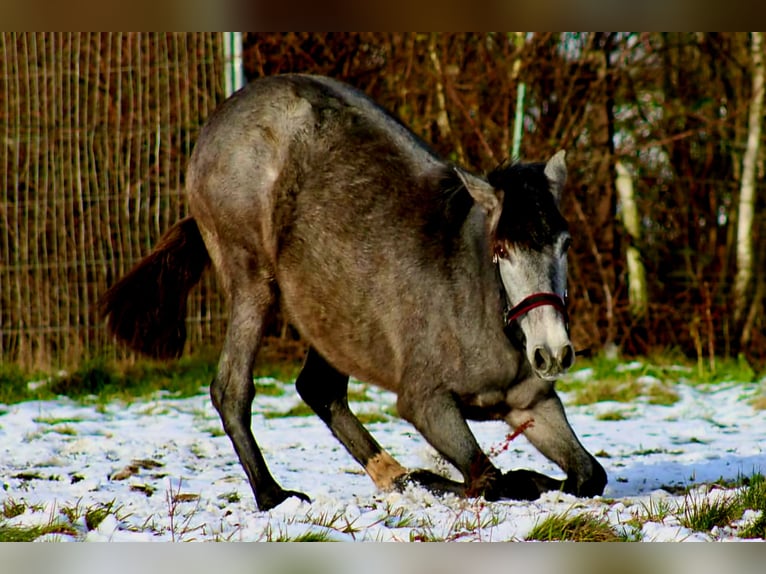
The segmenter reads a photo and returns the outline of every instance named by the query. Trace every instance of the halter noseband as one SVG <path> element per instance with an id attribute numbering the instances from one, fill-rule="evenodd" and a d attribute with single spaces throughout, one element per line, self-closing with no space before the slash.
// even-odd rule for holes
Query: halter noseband
<path id="1" fill-rule="evenodd" d="M 564 320 L 567 332 L 569 331 L 569 319 L 565 301 L 558 295 L 554 293 L 535 293 L 525 298 L 511 309 L 507 311 L 505 319 L 506 325 L 509 325 L 533 309 L 541 306 L 548 305 L 553 306 L 562 316 Z"/>
<path id="2" fill-rule="evenodd" d="M 563 317 L 567 333 L 569 333 L 569 317 L 566 305 L 566 301 L 560 295 L 550 292 L 533 293 L 526 297 L 516 305 L 509 309 L 506 306 L 504 310 L 505 323 L 506 327 L 509 326 L 531 310 L 541 306 L 548 305 L 553 306 Z M 496 272 L 500 286 L 503 299 L 507 305 L 508 299 L 499 269 L 499 260 L 504 257 L 504 250 L 498 248 L 493 255 L 493 260 L 495 264 Z"/>

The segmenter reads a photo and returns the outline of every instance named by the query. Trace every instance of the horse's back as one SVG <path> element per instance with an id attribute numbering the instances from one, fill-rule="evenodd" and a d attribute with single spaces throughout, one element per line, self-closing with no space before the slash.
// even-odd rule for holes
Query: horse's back
<path id="1" fill-rule="evenodd" d="M 274 259 L 285 229 L 293 229 L 296 218 L 307 212 L 317 218 L 325 208 L 332 210 L 335 221 L 341 213 L 352 219 L 371 208 L 388 211 L 384 216 L 396 216 L 399 206 L 416 202 L 417 197 L 387 198 L 388 189 L 400 194 L 414 192 L 405 182 L 413 183 L 421 173 L 444 170 L 444 164 L 412 133 L 363 94 L 348 86 L 329 78 L 303 75 L 286 75 L 263 78 L 252 82 L 221 105 L 210 118 L 202 130 L 188 168 L 187 185 L 191 211 L 203 229 L 217 229 L 228 236 L 236 236 L 240 230 L 248 229 Z"/>
<path id="2" fill-rule="evenodd" d="M 244 87 L 223 103 L 212 115 L 201 132 L 192 160 L 201 171 L 221 164 L 221 154 L 233 154 L 232 162 L 240 162 L 239 152 L 256 153 L 250 160 L 263 168 L 275 161 L 275 168 L 286 167 L 291 155 L 308 145 L 312 153 L 303 160 L 315 159 L 307 166 L 316 169 L 327 166 L 328 156 L 351 158 L 365 153 L 357 145 L 361 143 L 388 149 L 388 153 L 409 164 L 410 169 L 420 172 L 438 168 L 444 164 L 417 135 L 364 94 L 348 85 L 326 77 L 296 74 L 260 78 Z"/>

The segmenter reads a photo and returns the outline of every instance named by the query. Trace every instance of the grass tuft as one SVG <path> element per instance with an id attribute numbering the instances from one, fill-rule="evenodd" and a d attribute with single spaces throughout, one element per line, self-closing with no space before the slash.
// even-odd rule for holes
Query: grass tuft
<path id="1" fill-rule="evenodd" d="M 331 531 L 328 529 L 318 531 L 316 530 L 311 530 L 284 541 L 299 542 L 332 542 Z"/>
<path id="2" fill-rule="evenodd" d="M 287 411 L 283 412 L 274 411 L 264 412 L 263 416 L 268 419 L 292 417 L 305 417 L 314 415 L 314 411 L 304 402 L 298 403 Z"/>
<path id="3" fill-rule="evenodd" d="M 72 526 L 61 523 L 52 523 L 45 525 L 41 525 L 25 526 L 0 523 L 0 542 L 31 542 L 42 536 L 49 534 L 60 534 L 74 536 L 78 533 Z"/>
<path id="4" fill-rule="evenodd" d="M 88 508 L 85 512 L 85 523 L 88 530 L 96 530 L 98 527 L 108 515 L 113 514 L 116 516 L 118 510 L 114 508 L 115 501 L 113 500 L 107 503 L 99 503 Z"/>
<path id="5" fill-rule="evenodd" d="M 766 479 L 761 473 L 755 473 L 749 477 L 743 477 L 740 481 L 742 488 L 739 494 L 738 501 L 743 511 L 746 510 L 753 510 L 759 512 L 757 518 L 743 527 L 739 533 L 740 538 L 750 538 L 766 539 Z"/>
<path id="6" fill-rule="evenodd" d="M 696 531 L 708 532 L 714 527 L 727 526 L 742 515 L 742 509 L 738 496 L 722 494 L 719 498 L 712 499 L 704 495 L 696 495 L 691 492 L 685 495 L 682 509 L 678 516 L 679 523 L 683 526 Z"/>
<path id="7" fill-rule="evenodd" d="M 641 503 L 644 513 L 643 521 L 662 523 L 672 514 L 672 509 L 671 505 L 668 501 L 661 499 L 654 499 L 650 498 L 647 503 Z"/>
<path id="8" fill-rule="evenodd" d="M 8 498 L 3 501 L 2 506 L 0 510 L 0 514 L 2 514 L 2 517 L 6 519 L 11 519 L 21 515 L 26 511 L 27 505 L 12 498 Z"/>
<path id="9" fill-rule="evenodd" d="M 622 421 L 628 418 L 623 412 L 617 411 L 609 411 L 597 415 L 595 419 L 602 421 Z"/>
<path id="10" fill-rule="evenodd" d="M 756 510 L 766 510 L 766 478 L 761 474 L 756 472 L 751 477 L 742 477 L 739 481 L 743 488 L 740 494 L 740 501 L 744 508 Z"/>
<path id="11" fill-rule="evenodd" d="M 526 537 L 526 540 L 549 541 L 607 542 L 614 541 L 622 541 L 625 539 L 617 534 L 609 524 L 608 520 L 602 517 L 595 517 L 582 514 L 572 516 L 566 513 L 549 516 L 534 527 Z"/>
<path id="12" fill-rule="evenodd" d="M 766 539 L 766 511 L 761 510 L 757 518 L 742 528 L 738 534 L 739 537 L 745 539 Z"/>

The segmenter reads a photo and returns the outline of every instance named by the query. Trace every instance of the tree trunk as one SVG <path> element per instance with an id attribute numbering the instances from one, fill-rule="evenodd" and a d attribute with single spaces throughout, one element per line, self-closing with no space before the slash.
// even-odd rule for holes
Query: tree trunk
<path id="1" fill-rule="evenodd" d="M 641 237 L 640 218 L 636 204 L 633 180 L 628 170 L 619 160 L 615 166 L 617 175 L 615 183 L 620 203 L 620 215 L 630 239 L 626 254 L 628 275 L 628 291 L 630 312 L 634 318 L 638 319 L 645 316 L 647 309 L 647 289 L 645 269 L 638 247 Z"/>
<path id="2" fill-rule="evenodd" d="M 525 82 L 518 82 L 522 63 L 521 54 L 525 41 L 525 34 L 522 32 L 513 32 L 513 38 L 514 46 L 518 50 L 518 54 L 513 63 L 512 68 L 512 79 L 517 89 L 517 96 L 513 128 L 513 138 L 512 149 L 510 157 L 515 160 L 520 159 L 520 149 L 523 131 L 524 105 L 526 86 Z"/>
<path id="3" fill-rule="evenodd" d="M 764 77 L 762 33 L 753 31 L 751 48 L 752 60 L 752 100 L 750 104 L 747 141 L 742 164 L 742 174 L 737 221 L 736 270 L 734 289 L 734 324 L 741 330 L 747 309 L 749 292 L 753 276 L 753 240 L 752 242 L 755 205 L 756 179 L 755 174 L 763 117 Z M 750 337 L 743 328 L 740 334 L 740 343 L 746 342 Z"/>

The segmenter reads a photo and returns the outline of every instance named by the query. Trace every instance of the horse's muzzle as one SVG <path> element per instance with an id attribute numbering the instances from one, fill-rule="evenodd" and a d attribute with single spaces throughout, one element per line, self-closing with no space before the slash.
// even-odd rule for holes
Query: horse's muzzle
<path id="1" fill-rule="evenodd" d="M 563 374 L 574 364 L 575 356 L 575 351 L 573 346 L 568 343 L 555 350 L 551 350 L 548 346 L 538 346 L 530 350 L 530 361 L 537 374 L 543 378 L 548 379 L 555 378 Z"/>

